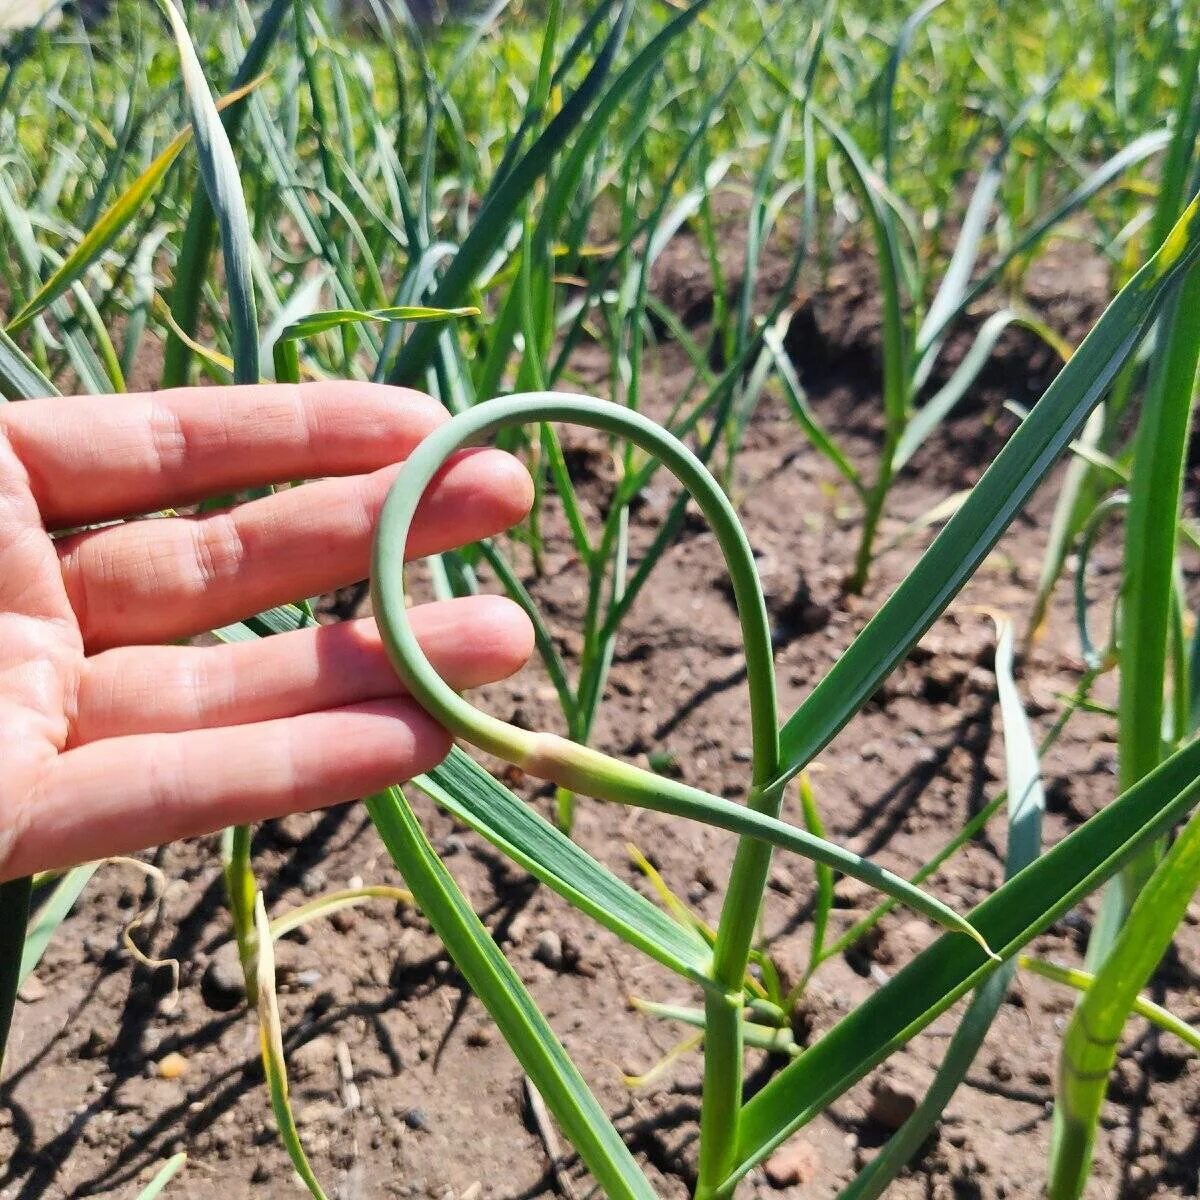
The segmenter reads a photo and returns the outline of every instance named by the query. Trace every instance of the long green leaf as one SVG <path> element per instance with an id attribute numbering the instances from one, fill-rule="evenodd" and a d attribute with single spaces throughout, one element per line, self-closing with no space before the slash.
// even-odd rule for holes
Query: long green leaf
<path id="1" fill-rule="evenodd" d="M 147 198 L 155 191 L 191 137 L 192 129 L 190 125 L 178 133 L 149 165 L 96 221 L 72 251 L 10 321 L 7 327 L 8 333 L 15 333 L 28 323 L 83 275 L 87 268 L 98 259 L 128 225 Z M 222 98 L 216 107 L 221 110 L 235 103 L 249 93 L 256 84 L 250 83 Z"/>
<path id="2" fill-rule="evenodd" d="M 249 220 L 233 150 L 176 0 L 157 0 L 170 26 L 180 56 L 181 72 L 189 102 L 201 174 L 220 231 L 233 337 L 233 355 L 237 382 L 257 383 L 260 378 L 257 315 L 251 271 L 252 243 Z"/>
<path id="3" fill-rule="evenodd" d="M 632 0 L 624 0 L 611 30 L 583 81 L 527 152 L 489 196 L 486 205 L 475 218 L 474 225 L 429 300 L 430 306 L 444 308 L 459 305 L 479 270 L 506 237 L 526 196 L 545 174 L 556 155 L 583 120 L 601 88 L 623 39 L 634 8 Z M 434 326 L 419 327 L 396 358 L 388 375 L 392 383 L 412 382 L 431 359 L 436 349 L 438 334 Z"/>
<path id="4" fill-rule="evenodd" d="M 882 154 L 884 166 L 884 179 L 890 184 L 892 179 L 895 114 L 895 91 L 901 63 L 908 51 L 918 28 L 945 0 L 925 0 L 904 21 L 889 56 L 883 79 L 883 88 L 881 108 L 882 124 Z"/>
<path id="5" fill-rule="evenodd" d="M 978 952 L 964 939 L 943 935 L 754 1096 L 745 1106 L 738 1144 L 739 1164 L 733 1177 L 740 1177 L 789 1135 L 923 1029 L 996 968 L 991 964 L 979 966 Z M 968 917 L 1004 959 L 1012 956 L 1188 813 L 1200 793 L 1200 743 L 1193 742 L 990 895 Z"/>
<path id="6" fill-rule="evenodd" d="M 66 872 L 54 885 L 51 896 L 39 905 L 35 916 L 31 921 L 27 930 L 21 955 L 18 979 L 18 986 L 24 982 L 39 963 L 54 933 L 69 914 L 78 898 L 98 867 L 99 863 L 89 863 L 74 868 Z"/>
<path id="7" fill-rule="evenodd" d="M 1152 259 L 1124 287 L 918 563 L 781 730 L 781 749 L 788 779 L 805 766 L 855 714 L 955 596 L 1023 506 L 1136 347 L 1165 296 L 1200 254 L 1200 200 L 1197 196 Z"/>
<path id="8" fill-rule="evenodd" d="M 1082 1195 L 1089 1175 L 1100 1113 L 1126 1021 L 1138 997 L 1169 946 L 1200 884 L 1200 817 L 1197 813 L 1191 819 L 1140 891 L 1096 975 L 1072 1016 L 1062 1047 L 1059 1092 L 1055 1109 L 1047 1193 L 1051 1200 L 1074 1200 Z"/>
<path id="9" fill-rule="evenodd" d="M 561 831 L 522 802 L 456 747 L 441 766 L 413 781 L 418 788 L 579 909 L 673 971 L 703 986 L 708 984 L 707 970 L 710 953 L 703 941 L 601 865 Z"/>
<path id="10" fill-rule="evenodd" d="M 196 186 L 181 243 L 168 304 L 176 324 L 187 337 L 195 337 L 201 299 L 217 229 L 213 211 L 204 187 Z M 232 81 L 233 90 L 247 85 L 262 71 L 285 18 L 292 6 L 292 0 L 273 0 L 262 16 L 254 37 Z M 162 387 L 182 386 L 188 381 L 192 352 L 187 342 L 172 329 L 168 334 L 163 363 Z M 237 105 L 222 115 L 229 139 L 236 139 L 248 110 L 247 105 Z"/>
<path id="11" fill-rule="evenodd" d="M 58 390 L 5 332 L 0 328 L 0 400 L 19 400 L 58 395 Z"/>
<path id="12" fill-rule="evenodd" d="M 865 510 L 850 586 L 853 592 L 862 592 L 870 570 L 874 541 L 895 469 L 896 450 L 908 418 L 908 339 L 901 294 L 904 264 L 896 228 L 895 214 L 883 180 L 879 179 L 851 134 L 813 103 L 808 107 L 835 143 L 849 169 L 854 188 L 864 204 L 875 246 L 882 303 L 884 437 L 876 479 L 865 491 Z"/>
<path id="13" fill-rule="evenodd" d="M 979 987 L 951 1040 L 933 1083 L 917 1108 L 876 1157 L 841 1194 L 838 1200 L 876 1200 L 918 1151 L 935 1126 L 976 1057 L 1008 991 L 1017 969 L 1017 959 L 1011 958 Z M 1013 632 L 1010 620 L 997 618 L 996 673 L 1005 745 L 1009 824 L 1005 874 L 1010 879 L 1040 854 L 1044 798 L 1037 750 L 1013 676 Z"/>
<path id="14" fill-rule="evenodd" d="M 609 1200 L 655 1200 L 654 1192 L 520 980 L 432 848 L 402 792 L 395 787 L 365 802 L 381 837 L 426 917 L 462 972 L 473 992 L 478 996 L 569 1139 Z"/>
<path id="15" fill-rule="evenodd" d="M 991 315 L 979 329 L 968 351 L 946 382 L 908 421 L 895 450 L 894 468 L 898 473 L 934 430 L 938 428 L 976 380 L 987 364 L 992 352 L 1004 331 L 1015 325 L 1031 330 L 1062 355 L 1063 359 L 1070 357 L 1063 344 L 1044 323 L 1027 314 L 1006 307 Z"/>
<path id="16" fill-rule="evenodd" d="M 391 306 L 372 310 L 342 309 L 326 310 L 310 314 L 288 325 L 280 331 L 274 343 L 273 351 L 275 378 L 282 382 L 299 382 L 299 361 L 296 343 L 321 333 L 363 323 L 418 323 L 441 322 L 457 317 L 478 315 L 479 309 L 472 307 L 442 309 L 425 306 Z"/>
<path id="17" fill-rule="evenodd" d="M 1119 616 L 1120 676 L 1118 731 L 1119 778 L 1126 788 L 1159 762 L 1164 754 L 1164 711 L 1168 672 L 1168 627 L 1175 582 L 1176 537 L 1200 360 L 1200 271 L 1192 270 L 1164 309 L 1158 325 L 1147 390 L 1134 439 Z M 1095 970 L 1115 938 L 1139 889 L 1157 865 L 1154 852 L 1125 871 L 1108 889 L 1088 947 L 1088 966 Z M 1195 79 L 1184 92 L 1189 108 L 1179 113 L 1169 158 L 1177 175 L 1186 175 L 1196 154 L 1200 104 L 1195 115 L 1190 111 Z M 1181 202 L 1182 178 L 1161 197 L 1158 223 L 1166 224 Z M 1186 691 L 1186 681 L 1176 680 L 1181 694 Z M 1182 737 L 1184 729 L 1173 730 L 1171 739 Z"/>
<path id="18" fill-rule="evenodd" d="M 944 275 L 915 335 L 914 356 L 917 360 L 912 385 L 914 392 L 924 385 L 936 359 L 941 335 L 966 306 L 964 301 L 988 225 L 994 200 L 1004 180 L 1004 165 L 1008 155 L 1010 143 L 1048 92 L 1048 87 L 1028 98 L 1005 128 L 999 144 L 980 173 L 956 236 L 954 249 Z"/>
<path id="19" fill-rule="evenodd" d="M 1066 218 L 1081 209 L 1100 191 L 1124 172 L 1162 150 L 1168 143 L 1171 134 L 1165 129 L 1156 129 L 1135 139 L 1088 175 L 1067 197 L 1022 234 L 963 291 L 956 304 L 941 311 L 937 322 L 927 320 L 922 327 L 922 337 L 916 348 L 917 354 L 924 354 L 942 335 L 951 321 L 993 286 L 1011 262 L 1034 249 L 1048 233 Z"/>

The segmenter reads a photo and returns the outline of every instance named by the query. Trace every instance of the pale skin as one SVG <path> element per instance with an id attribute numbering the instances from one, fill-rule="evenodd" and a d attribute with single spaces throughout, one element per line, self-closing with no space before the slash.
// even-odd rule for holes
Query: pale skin
<path id="1" fill-rule="evenodd" d="M 435 766 L 449 749 L 449 736 L 404 695 L 369 618 L 227 646 L 200 647 L 169 644 L 284 602 L 315 595 L 365 577 L 376 514 L 400 461 L 446 415 L 438 403 L 413 391 L 352 382 L 185 389 L 141 395 L 52 399 L 0 405 L 0 881 L 364 796 Z M 428 492 L 406 552 L 416 558 L 499 532 L 524 516 L 533 498 L 530 479 L 515 458 L 481 449 L 456 456 Z M 413 623 L 432 663 L 456 689 L 504 678 L 522 666 L 533 648 L 530 624 L 518 607 L 499 597 L 473 597 L 414 609 Z M 317 480 L 223 511 L 195 516 L 123 520 L 234 491 L 301 479 Z M 61 532 L 113 520 L 84 534 Z"/>

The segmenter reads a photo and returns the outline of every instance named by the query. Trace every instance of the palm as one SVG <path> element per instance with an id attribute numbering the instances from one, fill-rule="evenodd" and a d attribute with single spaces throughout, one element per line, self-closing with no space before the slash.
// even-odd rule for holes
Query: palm
<path id="1" fill-rule="evenodd" d="M 441 416 L 436 404 L 414 394 L 352 383 L 285 388 L 201 389 L 138 397 L 39 401 L 0 409 L 0 759 L 5 765 L 0 803 L 0 880 L 281 813 L 349 799 L 426 769 L 445 753 L 448 739 L 400 691 L 370 619 L 211 649 L 164 645 L 298 596 L 315 595 L 365 575 L 373 518 L 398 461 Z M 529 480 L 512 458 L 489 451 L 464 456 L 441 477 L 408 549 L 415 557 L 498 531 L 522 515 L 529 502 Z M 513 671 L 530 652 L 530 634 L 523 614 L 502 600 L 483 597 L 424 607 L 416 616 L 430 654 L 456 687 L 470 687 Z M 111 524 L 117 519 L 252 486 L 318 475 L 331 477 L 220 513 Z M 99 522 L 111 522 L 81 533 L 51 535 Z"/>
<path id="2" fill-rule="evenodd" d="M 0 864 L 9 858 L 17 834 L 27 819 L 38 776 L 66 747 L 70 738 L 69 699 L 76 691 L 84 660 L 83 637 L 68 599 L 53 542 L 44 529 L 22 465 L 6 442 L 0 441 L 0 760 L 5 761 L 3 822 L 0 826 Z"/>

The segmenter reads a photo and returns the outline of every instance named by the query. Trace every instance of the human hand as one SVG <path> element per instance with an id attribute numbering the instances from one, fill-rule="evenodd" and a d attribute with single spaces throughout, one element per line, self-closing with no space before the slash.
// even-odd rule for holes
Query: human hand
<path id="1" fill-rule="evenodd" d="M 0 406 L 0 881 L 366 795 L 435 766 L 448 750 L 449 736 L 403 694 L 370 618 L 215 648 L 159 645 L 229 623 L 274 605 L 346 585 L 366 575 L 375 518 L 400 461 L 446 414 L 434 400 L 411 391 L 351 382 L 185 389 L 141 395 L 48 399 Z M 495 450 L 459 454 L 429 491 L 407 550 L 410 558 L 432 554 L 500 531 L 525 515 L 533 498 L 530 480 L 518 461 Z M 422 606 L 412 615 L 425 649 L 444 676 L 460 689 L 502 678 L 519 668 L 533 647 L 526 615 L 504 598 L 475 597 Z M 243 489 L 328 475 L 223 512 L 126 522 L 54 537 L 55 532 L 149 512 Z"/>

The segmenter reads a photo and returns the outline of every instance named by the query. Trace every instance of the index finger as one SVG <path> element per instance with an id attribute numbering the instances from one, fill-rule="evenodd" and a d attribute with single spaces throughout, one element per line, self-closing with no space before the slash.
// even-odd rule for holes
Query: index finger
<path id="1" fill-rule="evenodd" d="M 0 436 L 6 437 L 24 466 L 45 525 L 54 530 L 195 502 L 220 493 L 317 476 L 366 473 L 402 459 L 448 415 L 434 399 L 412 390 L 356 381 L 325 381 L 314 383 L 184 388 L 116 396 L 57 397 L 0 407 Z"/>

